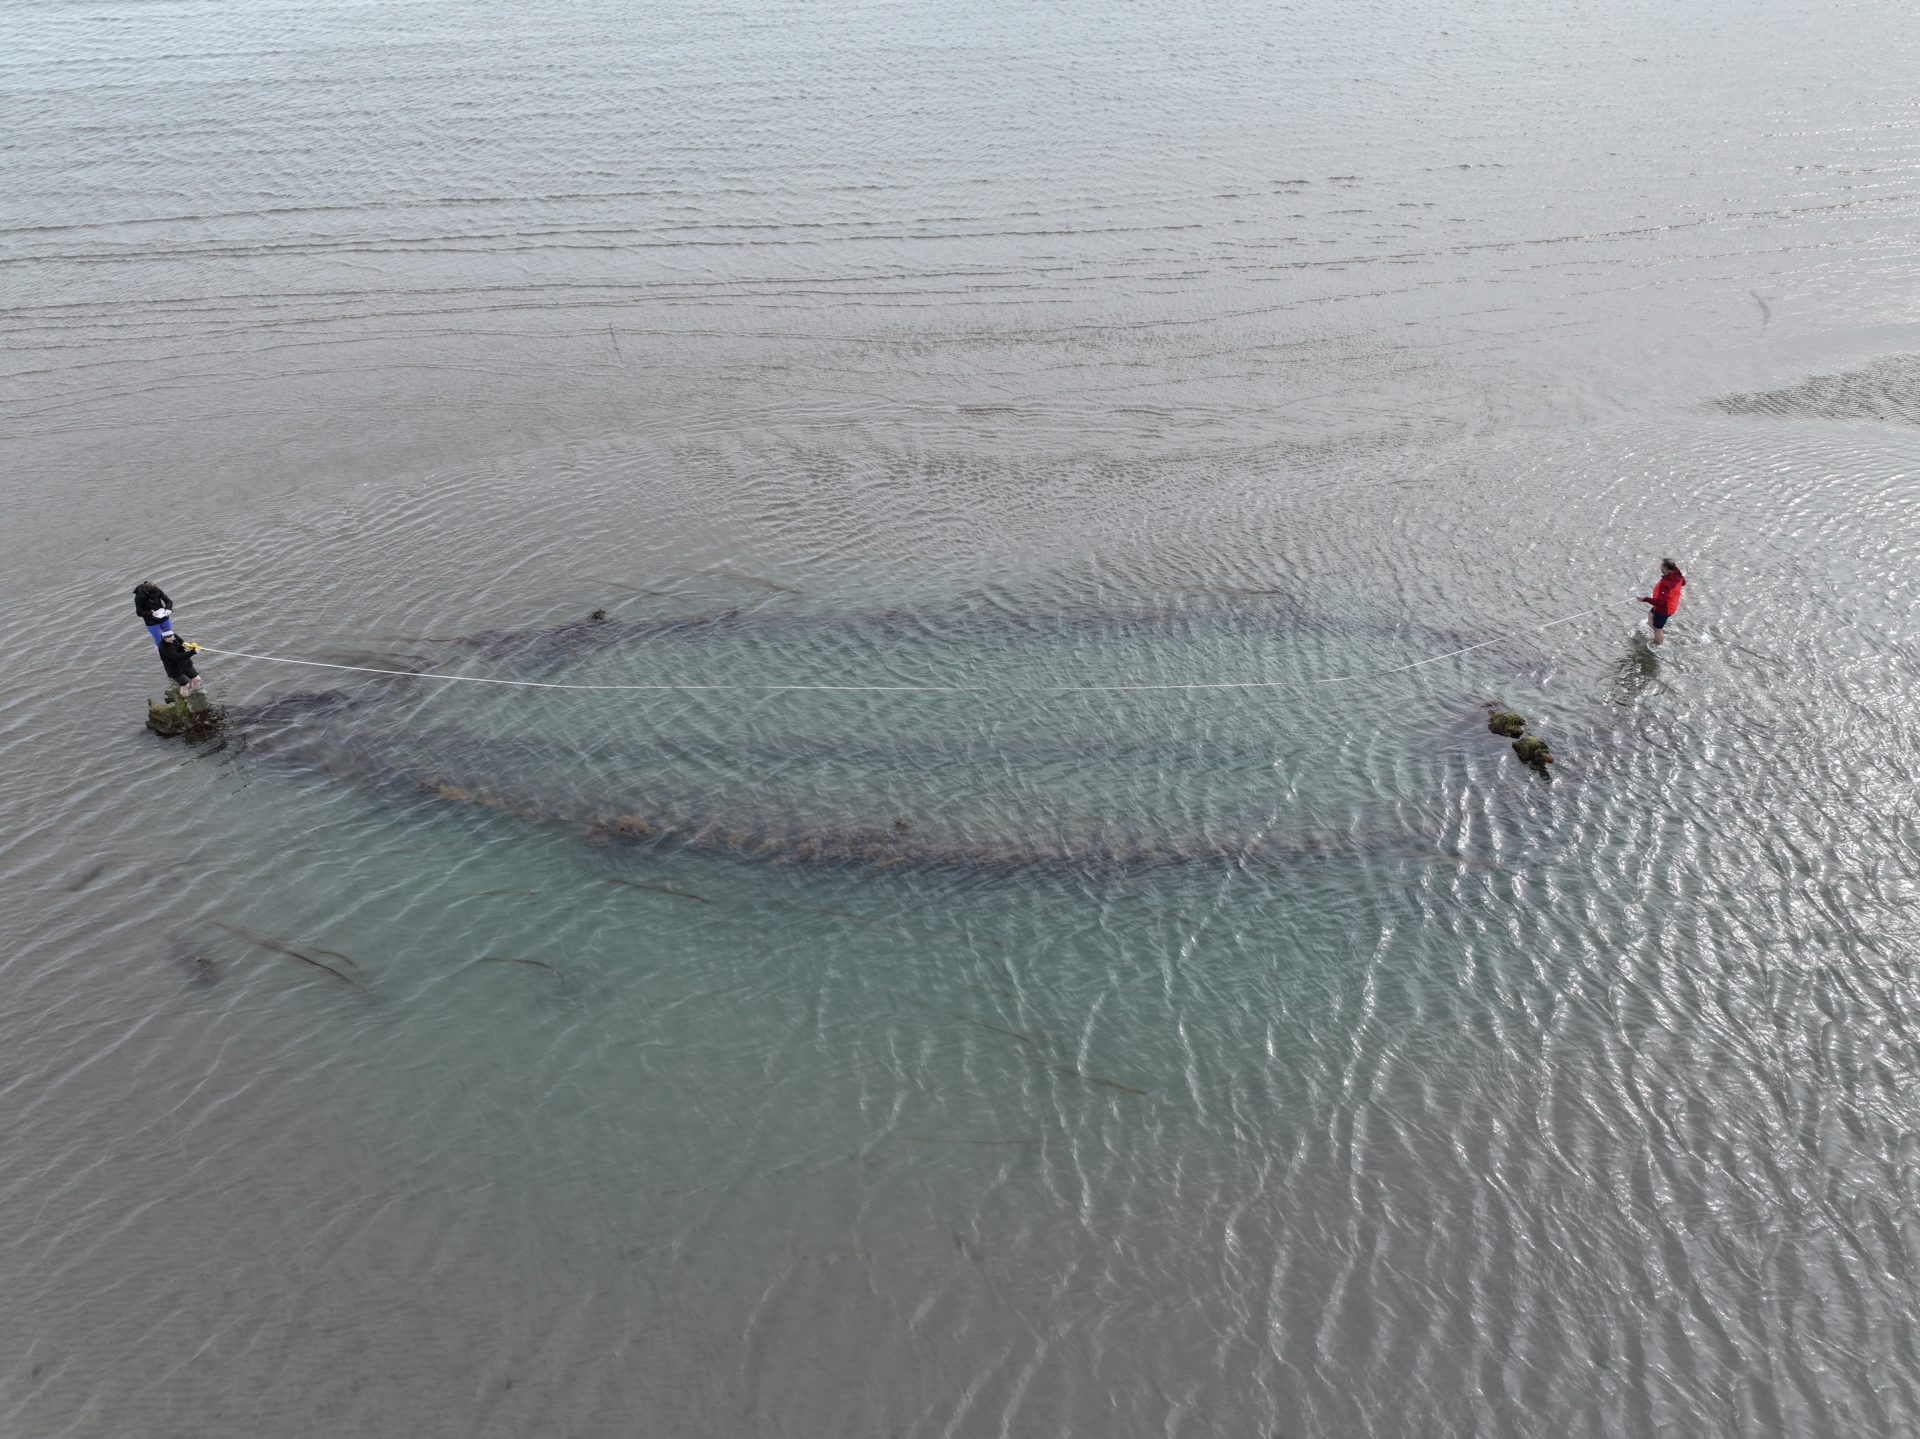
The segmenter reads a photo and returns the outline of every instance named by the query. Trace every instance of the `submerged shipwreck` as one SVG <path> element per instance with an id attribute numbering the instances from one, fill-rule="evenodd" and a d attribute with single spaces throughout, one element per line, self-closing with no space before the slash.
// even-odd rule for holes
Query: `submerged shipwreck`
<path id="1" fill-rule="evenodd" d="M 1082 818 L 991 824 L 885 806 L 863 814 L 856 804 L 800 806 L 755 791 L 721 796 L 673 777 L 671 742 L 611 755 L 537 735 L 495 736 L 444 723 L 409 728 L 420 689 L 407 672 L 431 667 L 417 655 L 370 667 L 390 673 L 353 689 L 303 691 L 220 712 L 220 738 L 258 761 L 323 775 L 410 804 L 422 799 L 569 829 L 592 843 L 666 848 L 732 860 L 848 867 L 872 871 L 912 868 L 1008 875 L 1036 871 L 1129 873 L 1168 867 L 1261 867 L 1357 858 L 1380 852 L 1433 853 L 1433 843 L 1409 832 L 1362 837 L 1347 829 L 1325 828 L 1279 833 L 1264 821 L 1235 825 L 1164 814 L 1155 820 Z M 460 654 L 482 654 L 496 663 L 495 677 L 532 677 L 640 639 L 692 637 L 748 628 L 773 635 L 831 624 L 858 637 L 948 636 L 979 623 L 893 612 L 829 619 L 811 616 L 683 616 L 660 620 L 618 620 L 595 614 L 551 627 L 432 640 Z M 1041 617 L 994 617 L 1000 627 L 1040 638 L 1091 631 L 1159 635 L 1196 626 L 1248 626 L 1246 612 L 1192 615 L 1106 609 Z M 812 741 L 789 748 L 835 758 L 911 754 L 913 746 L 850 736 L 843 748 Z M 1188 765 L 1231 757 L 1266 764 L 1259 747 L 1214 743 L 1165 751 Z M 1099 760 L 1110 750 L 1137 754 L 1137 746 L 1081 740 L 1047 747 Z M 977 739 L 946 743 L 947 756 L 981 756 L 992 748 Z"/>

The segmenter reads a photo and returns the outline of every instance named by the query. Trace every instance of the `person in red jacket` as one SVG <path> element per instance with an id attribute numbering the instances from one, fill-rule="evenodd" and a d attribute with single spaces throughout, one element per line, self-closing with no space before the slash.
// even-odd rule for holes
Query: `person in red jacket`
<path id="1" fill-rule="evenodd" d="M 1681 592 L 1686 582 L 1685 578 L 1676 562 L 1670 558 L 1660 560 L 1661 575 L 1651 594 L 1639 597 L 1639 601 L 1650 606 L 1649 622 L 1652 628 L 1652 644 L 1663 643 L 1663 630 L 1680 605 Z"/>

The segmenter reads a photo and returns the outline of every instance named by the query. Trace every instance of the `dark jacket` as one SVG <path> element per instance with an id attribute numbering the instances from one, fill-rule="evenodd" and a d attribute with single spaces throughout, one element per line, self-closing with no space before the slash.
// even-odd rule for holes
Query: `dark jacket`
<path id="1" fill-rule="evenodd" d="M 153 612 L 157 609 L 172 609 L 172 603 L 166 594 L 156 585 L 142 583 L 134 588 L 134 604 L 141 621 L 146 624 L 158 623 Z"/>
<path id="2" fill-rule="evenodd" d="M 197 671 L 190 653 L 178 636 L 169 634 L 162 641 L 158 647 L 160 657 L 169 679 L 178 685 L 185 685 L 197 677 Z"/>

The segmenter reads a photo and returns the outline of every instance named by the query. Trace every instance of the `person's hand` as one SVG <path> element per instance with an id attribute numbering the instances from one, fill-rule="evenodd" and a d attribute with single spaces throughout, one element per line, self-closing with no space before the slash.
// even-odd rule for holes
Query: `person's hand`
<path id="1" fill-rule="evenodd" d="M 165 619 L 170 616 L 170 610 L 166 608 L 160 608 L 153 611 L 154 616 L 156 621 Z"/>

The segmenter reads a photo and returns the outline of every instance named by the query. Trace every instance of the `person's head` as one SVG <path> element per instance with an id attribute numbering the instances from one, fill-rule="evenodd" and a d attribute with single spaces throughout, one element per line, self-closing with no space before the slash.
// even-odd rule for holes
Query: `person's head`
<path id="1" fill-rule="evenodd" d="M 1680 566 L 1671 558 L 1662 558 L 1659 564 L 1663 573 L 1671 573 L 1676 574 L 1680 573 Z"/>

